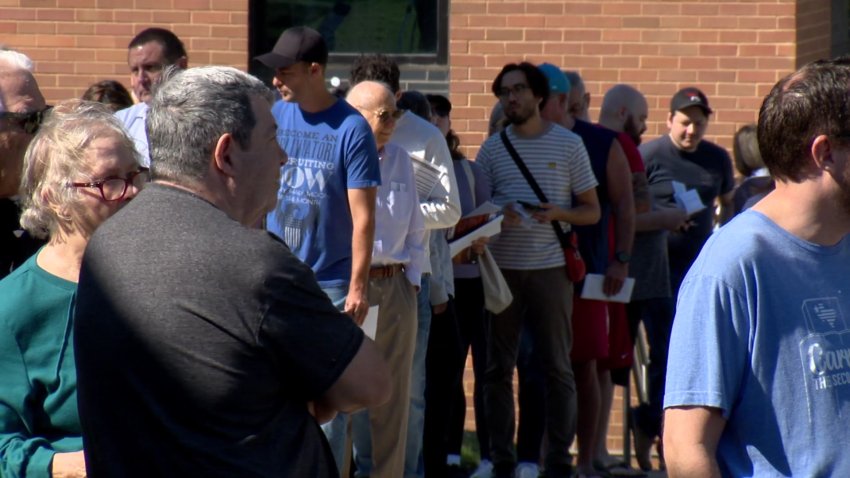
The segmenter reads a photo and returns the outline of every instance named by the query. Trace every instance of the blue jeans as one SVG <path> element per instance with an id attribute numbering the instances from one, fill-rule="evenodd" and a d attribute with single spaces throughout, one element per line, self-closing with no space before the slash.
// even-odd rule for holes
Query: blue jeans
<path id="1" fill-rule="evenodd" d="M 348 421 L 348 414 L 339 412 L 333 420 L 321 426 L 322 429 L 328 441 L 335 461 L 341 475 L 345 457 L 346 432 Z M 343 310 L 348 292 L 348 285 L 324 288 L 323 291 L 327 294 L 331 301 L 339 310 Z"/>
<path id="2" fill-rule="evenodd" d="M 415 348 L 411 373 L 410 402 L 405 459 L 405 478 L 424 477 L 424 467 L 422 455 L 422 441 L 424 430 L 425 392 L 425 366 L 427 347 L 431 321 L 430 294 L 430 274 L 423 274 L 417 300 L 418 304 L 417 319 L 418 325 Z M 368 426 L 355 426 L 352 433 L 363 433 L 354 439 L 359 445 L 354 451 L 357 470 L 356 476 L 368 476 L 372 469 L 372 452 Z M 368 425 L 367 421 L 360 425 Z M 367 420 L 364 416 L 361 420 Z"/>

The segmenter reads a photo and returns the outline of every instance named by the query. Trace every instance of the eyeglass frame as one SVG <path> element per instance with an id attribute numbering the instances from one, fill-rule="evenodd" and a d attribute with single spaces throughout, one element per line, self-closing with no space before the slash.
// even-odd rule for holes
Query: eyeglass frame
<path id="1" fill-rule="evenodd" d="M 83 188 L 81 187 L 92 188 L 97 188 L 100 192 L 101 198 L 107 202 L 113 202 L 123 200 L 130 186 L 134 185 L 134 179 L 139 175 L 144 173 L 148 175 L 144 183 L 150 182 L 149 168 L 141 167 L 139 169 L 129 174 L 127 177 L 111 176 L 94 181 L 86 182 L 69 182 L 66 187 Z M 121 195 L 114 199 L 107 199 L 104 192 L 103 187 L 106 182 L 114 180 L 121 180 L 124 182 L 124 186 Z"/>
<path id="2" fill-rule="evenodd" d="M 512 93 L 516 97 L 526 92 L 531 90 L 531 85 L 524 83 L 518 83 L 510 87 L 502 87 L 498 92 L 497 96 L 501 99 L 508 99 Z"/>
<path id="3" fill-rule="evenodd" d="M 50 112 L 54 107 L 49 105 L 40 111 L 24 112 L 0 112 L 0 120 L 5 120 L 14 122 L 28 134 L 35 134 Z"/>
<path id="4" fill-rule="evenodd" d="M 372 110 L 361 108 L 365 111 L 368 111 L 376 116 L 381 124 L 386 124 L 392 116 L 393 121 L 398 121 L 400 118 L 406 111 L 405 109 L 397 109 L 390 113 L 387 109 Z"/>

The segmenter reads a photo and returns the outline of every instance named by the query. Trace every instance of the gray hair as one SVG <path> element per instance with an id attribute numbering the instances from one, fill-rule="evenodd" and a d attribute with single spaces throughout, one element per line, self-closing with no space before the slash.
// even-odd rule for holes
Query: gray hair
<path id="1" fill-rule="evenodd" d="M 20 72 L 22 70 L 31 74 L 33 67 L 33 61 L 26 55 L 9 48 L 4 45 L 0 45 L 0 74 L 7 74 Z M 3 95 L 0 93 L 0 112 L 5 112 L 6 108 L 3 99 Z"/>
<path id="2" fill-rule="evenodd" d="M 56 105 L 31 142 L 25 154 L 20 191 L 22 203 L 21 226 L 35 237 L 53 237 L 63 224 L 72 223 L 81 208 L 79 189 L 67 187 L 69 182 L 95 179 L 90 176 L 92 168 L 87 162 L 88 148 L 94 140 L 105 137 L 116 137 L 138 161 L 138 157 L 133 140 L 127 135 L 121 123 L 104 104 L 90 101 L 72 100 Z"/>
<path id="3" fill-rule="evenodd" d="M 33 62 L 28 56 L 24 54 L 4 46 L 0 46 L 0 67 L 4 67 L 10 69 L 23 69 L 32 72 L 33 68 Z"/>
<path id="4" fill-rule="evenodd" d="M 216 66 L 207 66 L 187 69 L 175 73 L 159 86 L 150 103 L 146 121 L 151 157 L 151 174 L 153 179 L 163 179 L 181 183 L 193 183 L 201 181 L 207 174 L 210 160 L 217 142 L 222 135 L 230 133 L 241 148 L 248 148 L 251 134 L 257 120 L 253 113 L 251 103 L 252 97 L 259 97 L 272 103 L 274 98 L 271 90 L 258 79 L 232 67 Z"/>

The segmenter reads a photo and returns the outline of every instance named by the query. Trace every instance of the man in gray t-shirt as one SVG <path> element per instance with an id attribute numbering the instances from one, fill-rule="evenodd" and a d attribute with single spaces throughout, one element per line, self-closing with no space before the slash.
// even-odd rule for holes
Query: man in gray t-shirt
<path id="1" fill-rule="evenodd" d="M 186 70 L 164 83 L 154 95 L 147 117 L 154 182 L 91 237 L 80 272 L 74 327 L 79 407 L 88 475 L 133 477 L 240 476 L 337 478 L 338 474 L 331 452 L 317 422 L 329 420 L 336 412 L 383 404 L 389 397 L 389 369 L 375 346 L 349 317 L 338 311 L 321 290 L 312 271 L 295 257 L 281 240 L 252 226 L 275 205 L 281 166 L 287 159 L 276 140 L 276 126 L 270 111 L 272 93 L 257 79 L 230 67 L 205 67 Z"/>

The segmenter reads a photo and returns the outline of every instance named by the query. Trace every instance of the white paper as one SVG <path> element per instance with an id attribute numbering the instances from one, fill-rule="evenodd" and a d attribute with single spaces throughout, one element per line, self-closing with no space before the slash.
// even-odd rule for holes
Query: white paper
<path id="1" fill-rule="evenodd" d="M 703 204 L 696 190 L 689 190 L 682 194 L 676 194 L 674 197 L 678 205 L 690 216 L 705 209 L 706 206 Z"/>
<path id="2" fill-rule="evenodd" d="M 488 215 L 501 212 L 501 208 L 490 201 L 486 201 L 480 205 L 475 209 L 469 213 L 463 216 L 462 219 L 486 214 Z"/>
<path id="3" fill-rule="evenodd" d="M 365 335 L 369 337 L 370 339 L 375 340 L 379 309 L 379 305 L 369 307 L 368 313 L 361 327 Z"/>
<path id="4" fill-rule="evenodd" d="M 431 192 L 439 181 L 442 174 L 440 169 L 425 161 L 411 156 L 412 160 L 411 162 L 413 167 L 418 197 L 420 201 L 425 201 L 429 196 Z"/>
<path id="5" fill-rule="evenodd" d="M 603 285 L 605 276 L 601 274 L 587 274 L 585 278 L 584 284 L 580 298 L 586 299 L 626 303 L 630 302 L 631 297 L 635 281 L 634 278 L 628 277 L 625 280 L 623 286 L 619 292 L 612 296 L 605 295 L 603 291 Z"/>
<path id="6" fill-rule="evenodd" d="M 674 198 L 678 206 L 684 210 L 690 216 L 705 209 L 706 207 L 702 202 L 697 191 L 693 189 L 687 190 L 685 185 L 683 183 L 676 181 L 671 181 L 672 186 L 674 193 Z"/>
<path id="7" fill-rule="evenodd" d="M 453 257 L 463 250 L 471 245 L 474 240 L 483 237 L 491 237 L 501 232 L 501 224 L 503 219 L 503 215 L 498 215 L 486 223 L 476 229 L 457 239 L 449 242 L 450 252 L 450 257 Z"/>

